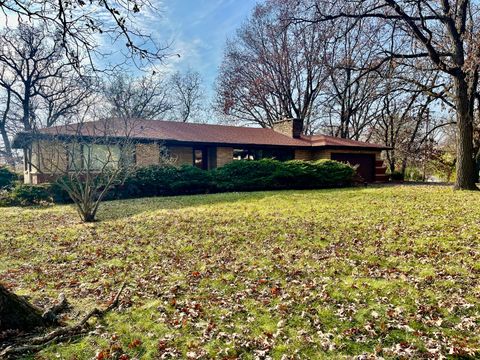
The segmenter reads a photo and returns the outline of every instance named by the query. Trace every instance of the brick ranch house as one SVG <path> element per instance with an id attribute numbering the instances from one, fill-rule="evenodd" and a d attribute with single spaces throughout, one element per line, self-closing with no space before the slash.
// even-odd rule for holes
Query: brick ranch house
<path id="1" fill-rule="evenodd" d="M 51 180 L 52 176 L 42 165 L 54 152 L 59 159 L 66 159 L 57 153 L 65 151 L 65 145 L 74 137 L 81 136 L 85 143 L 97 141 L 100 137 L 107 139 L 118 139 L 122 137 L 130 137 L 134 146 L 134 160 L 137 166 L 144 166 L 161 163 L 162 151 L 166 150 L 176 165 L 188 164 L 207 170 L 222 166 L 232 161 L 245 159 L 256 160 L 263 158 L 273 158 L 283 161 L 295 159 L 304 160 L 330 159 L 358 165 L 358 172 L 366 182 L 379 182 L 387 180 L 381 152 L 389 148 L 380 145 L 322 135 L 305 136 L 301 134 L 301 122 L 294 120 L 285 120 L 277 122 L 272 129 L 189 123 L 154 120 L 132 120 L 132 130 L 121 130 L 125 120 L 109 119 L 108 128 L 116 131 L 107 133 L 105 123 L 101 121 L 59 126 L 41 129 L 34 133 L 25 132 L 18 134 L 13 143 L 15 148 L 24 150 L 24 175 L 25 183 L 39 184 Z M 68 167 L 68 160 L 60 160 L 64 162 L 63 166 Z M 59 146 L 59 138 L 64 147 Z M 45 150 L 55 148 L 53 152 Z M 102 146 L 95 142 L 97 148 Z"/>

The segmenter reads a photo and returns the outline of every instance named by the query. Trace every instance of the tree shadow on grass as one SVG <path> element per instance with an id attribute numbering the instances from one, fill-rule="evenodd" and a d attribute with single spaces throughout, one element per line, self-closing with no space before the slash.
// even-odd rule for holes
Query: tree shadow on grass
<path id="1" fill-rule="evenodd" d="M 334 189 L 302 190 L 288 190 L 241 192 L 220 193 L 196 195 L 188 195 L 165 197 L 151 197 L 122 200 L 105 201 L 100 206 L 98 217 L 98 221 L 112 221 L 130 217 L 149 212 L 160 210 L 177 210 L 190 207 L 195 207 L 213 205 L 221 205 L 236 206 L 239 202 L 248 201 L 257 201 L 273 197 L 282 196 L 303 196 L 307 193 L 316 192 L 329 193 L 333 194 L 340 191 L 344 191 L 361 190 L 361 188 L 338 188 Z"/>
<path id="2" fill-rule="evenodd" d="M 97 217 L 99 221 L 112 221 L 139 215 L 143 213 L 152 212 L 159 210 L 176 210 L 191 207 L 226 204 L 234 204 L 243 201 L 259 200 L 273 195 L 277 192 L 240 192 L 238 193 L 219 193 L 213 194 L 191 195 L 139 198 L 123 200 L 118 200 L 106 201 L 101 204 L 99 210 Z"/>

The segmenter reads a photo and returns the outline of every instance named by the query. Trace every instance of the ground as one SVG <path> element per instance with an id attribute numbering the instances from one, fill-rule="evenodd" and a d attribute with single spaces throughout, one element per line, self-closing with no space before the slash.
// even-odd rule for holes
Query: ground
<path id="1" fill-rule="evenodd" d="M 40 306 L 64 292 L 75 308 L 67 320 L 72 321 L 95 306 L 105 306 L 124 280 L 128 283 L 121 308 L 93 326 L 94 330 L 88 336 L 67 344 L 52 345 L 35 357 L 39 359 L 106 359 L 110 351 L 125 354 L 122 359 L 193 358 L 272 358 L 276 359 L 349 358 L 363 354 L 367 357 L 400 358 L 480 357 L 480 192 L 455 192 L 449 187 L 398 186 L 330 190 L 241 193 L 104 202 L 99 215 L 100 223 L 81 224 L 72 206 L 2 209 L 3 220 L 0 226 L 0 280 L 17 293 L 27 295 Z"/>

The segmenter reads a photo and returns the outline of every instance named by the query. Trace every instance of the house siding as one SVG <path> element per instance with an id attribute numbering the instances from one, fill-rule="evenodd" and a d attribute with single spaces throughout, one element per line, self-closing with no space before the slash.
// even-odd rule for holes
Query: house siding
<path id="1" fill-rule="evenodd" d="M 302 150 L 296 149 L 294 155 L 294 159 L 297 160 L 301 160 L 305 161 L 312 160 L 312 151 L 308 150 Z"/>

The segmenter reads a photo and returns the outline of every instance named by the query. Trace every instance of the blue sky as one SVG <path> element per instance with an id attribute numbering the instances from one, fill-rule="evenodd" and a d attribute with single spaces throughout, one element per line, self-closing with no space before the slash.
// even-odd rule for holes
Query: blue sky
<path id="1" fill-rule="evenodd" d="M 164 0 L 160 7 L 161 18 L 154 21 L 149 20 L 149 26 L 154 26 L 154 32 L 161 42 L 170 41 L 174 42 L 169 52 L 180 54 L 180 58 L 173 56 L 166 59 L 164 67 L 169 71 L 186 69 L 190 68 L 197 71 L 203 76 L 208 93 L 212 94 L 217 71 L 222 59 L 226 39 L 234 35 L 236 30 L 250 14 L 256 2 L 255 0 L 186 0 L 170 1 Z"/>

